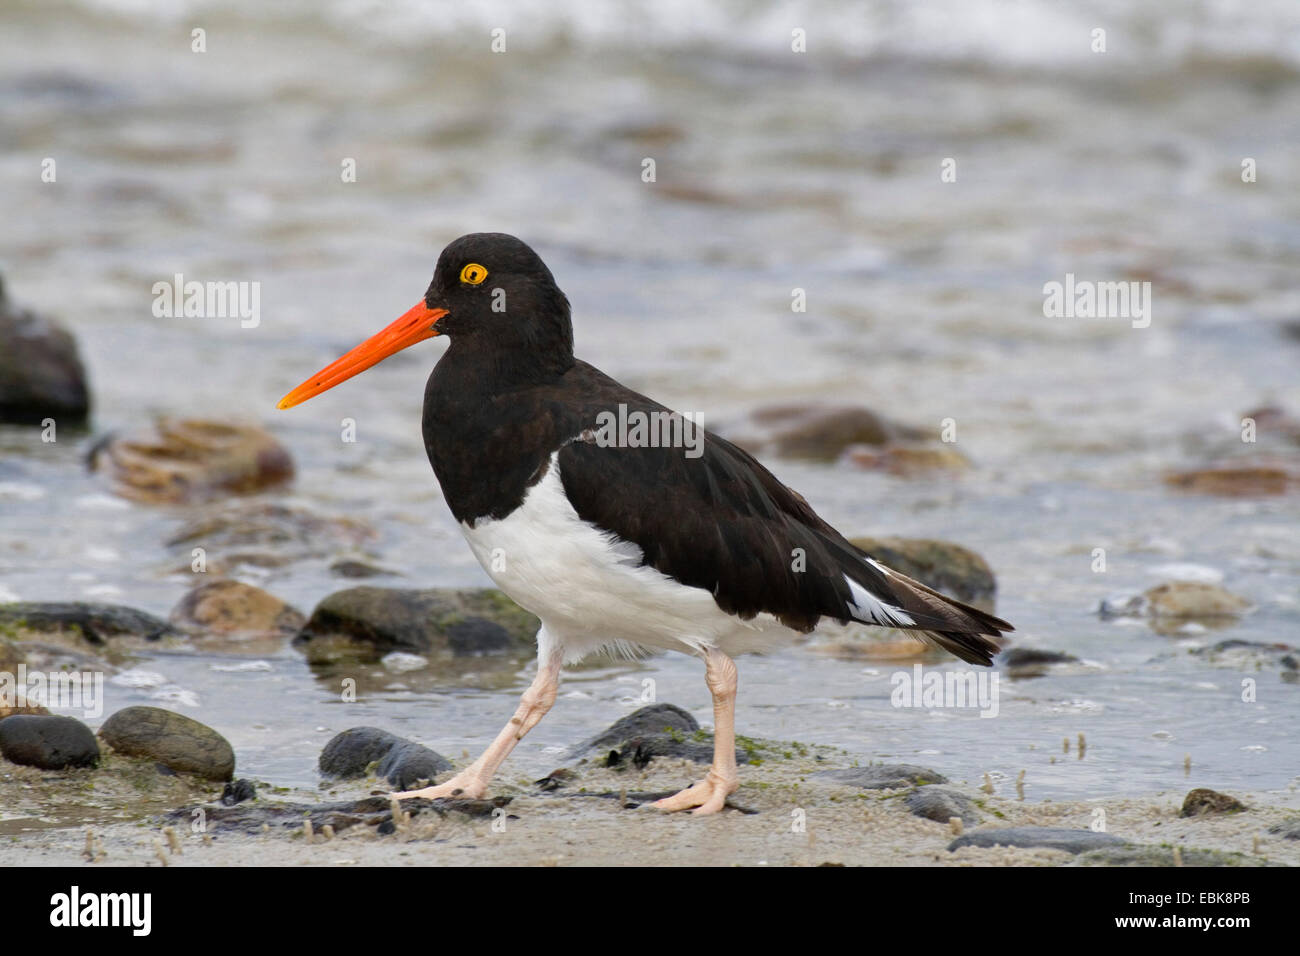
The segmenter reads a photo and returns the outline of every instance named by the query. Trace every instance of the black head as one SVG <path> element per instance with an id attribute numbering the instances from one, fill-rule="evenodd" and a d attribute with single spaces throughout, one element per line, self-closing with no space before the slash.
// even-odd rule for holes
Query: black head
<path id="1" fill-rule="evenodd" d="M 513 236 L 499 233 L 474 233 L 457 238 L 443 250 L 424 299 L 390 325 L 300 385 L 281 400 L 278 407 L 289 408 L 328 389 L 402 349 L 440 334 L 452 338 L 448 356 L 459 355 L 458 366 L 468 369 L 490 368 L 494 379 L 507 385 L 540 380 L 565 373 L 574 363 L 569 301 L 556 285 L 550 270 L 529 246 Z"/>
<path id="2" fill-rule="evenodd" d="M 542 259 L 524 241 L 503 233 L 472 233 L 454 240 L 442 251 L 424 301 L 427 308 L 448 310 L 435 326 L 437 333 L 451 337 L 454 345 L 472 343 L 474 348 L 503 352 L 525 351 L 533 358 L 567 367 L 572 364 L 573 342 L 569 303 Z"/>

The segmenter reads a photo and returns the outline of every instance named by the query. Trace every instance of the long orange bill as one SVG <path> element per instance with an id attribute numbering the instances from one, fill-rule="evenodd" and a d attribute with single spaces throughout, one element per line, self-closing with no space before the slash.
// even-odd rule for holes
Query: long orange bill
<path id="1" fill-rule="evenodd" d="M 433 324 L 447 312 L 446 308 L 430 309 L 421 301 L 390 325 L 315 374 L 284 396 L 276 406 L 280 409 L 287 409 L 299 404 L 358 374 L 399 351 L 439 334 Z"/>

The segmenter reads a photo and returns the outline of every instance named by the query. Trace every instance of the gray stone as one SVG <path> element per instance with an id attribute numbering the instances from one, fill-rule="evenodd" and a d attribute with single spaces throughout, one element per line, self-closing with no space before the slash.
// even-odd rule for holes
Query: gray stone
<path id="1" fill-rule="evenodd" d="M 941 823 L 947 823 L 952 817 L 958 817 L 967 825 L 974 825 L 980 822 L 981 816 L 971 798 L 957 790 L 939 785 L 927 785 L 916 788 L 905 797 L 905 804 L 913 815 Z"/>
<path id="2" fill-rule="evenodd" d="M 865 789 L 904 789 L 932 784 L 946 784 L 948 779 L 934 770 L 914 765 L 901 764 L 891 765 L 880 764 L 860 767 L 820 771 L 812 775 L 816 778 Z"/>
<path id="3" fill-rule="evenodd" d="M 213 729 L 182 714 L 155 707 L 133 706 L 114 713 L 100 729 L 100 737 L 117 752 L 130 756 L 149 758 L 177 772 L 194 774 L 212 780 L 224 781 L 232 778 L 235 765 L 234 751 L 228 741 Z"/>
<path id="4" fill-rule="evenodd" d="M 947 846 L 950 852 L 965 846 L 988 848 L 999 846 L 1027 848 L 1042 847 L 1062 850 L 1072 853 L 1076 853 L 1127 843 L 1123 839 L 1112 834 L 1084 829 L 1024 826 L 1003 828 L 986 828 L 973 831 L 955 839 Z"/>
<path id="5" fill-rule="evenodd" d="M 97 764 L 100 753 L 94 734 L 85 724 L 71 717 L 59 716 L 16 715 L 0 720 L 0 754 L 13 763 L 53 770 L 75 767 L 89 767 Z"/>
<path id="6" fill-rule="evenodd" d="M 362 778 L 371 764 L 378 763 L 376 773 L 399 789 L 410 789 L 422 780 L 433 781 L 436 776 L 454 768 L 448 759 L 426 747 L 379 728 L 363 726 L 349 729 L 338 734 L 325 745 L 319 759 L 319 767 L 322 775 L 344 779 Z"/>

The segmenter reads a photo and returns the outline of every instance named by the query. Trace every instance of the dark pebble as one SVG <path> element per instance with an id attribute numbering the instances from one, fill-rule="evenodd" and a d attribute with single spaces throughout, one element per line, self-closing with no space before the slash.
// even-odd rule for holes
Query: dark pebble
<path id="1" fill-rule="evenodd" d="M 71 717 L 57 716 L 23 715 L 19 714 L 0 720 L 0 754 L 13 763 L 52 770 L 74 767 L 91 767 L 97 764 L 100 753 L 94 733 L 85 724 Z"/>
<path id="2" fill-rule="evenodd" d="M 256 791 L 255 786 L 251 781 L 242 778 L 225 784 L 220 800 L 224 806 L 233 806 L 243 802 L 256 799 Z"/>
<path id="3" fill-rule="evenodd" d="M 319 759 L 319 768 L 322 775 L 343 779 L 364 778 L 368 766 L 378 761 L 377 774 L 399 789 L 413 788 L 420 780 L 433 781 L 437 775 L 454 769 L 452 763 L 446 758 L 422 745 L 378 728 L 364 726 L 348 729 L 338 734 L 325 745 Z"/>

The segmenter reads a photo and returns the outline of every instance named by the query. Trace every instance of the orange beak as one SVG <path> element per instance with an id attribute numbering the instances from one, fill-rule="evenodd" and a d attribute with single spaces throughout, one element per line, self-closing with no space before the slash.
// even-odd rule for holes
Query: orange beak
<path id="1" fill-rule="evenodd" d="M 280 409 L 288 409 L 313 397 L 356 375 L 401 350 L 439 334 L 434 325 L 438 319 L 447 314 L 447 309 L 430 309 L 421 301 L 390 325 L 315 374 L 284 396 L 276 406 Z"/>

